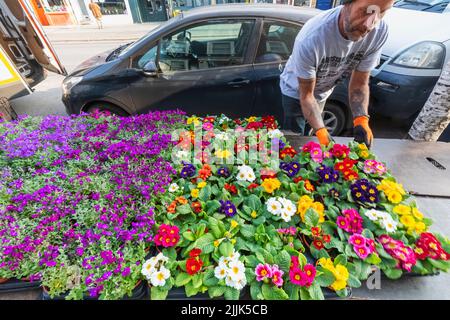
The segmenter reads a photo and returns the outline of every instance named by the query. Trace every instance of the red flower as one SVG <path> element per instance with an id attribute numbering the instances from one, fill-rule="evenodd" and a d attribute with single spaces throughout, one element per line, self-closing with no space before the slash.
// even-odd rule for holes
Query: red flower
<path id="1" fill-rule="evenodd" d="M 292 159 L 297 153 L 294 148 L 290 147 L 285 147 L 284 149 L 280 151 L 280 158 L 283 159 L 287 156 L 290 156 Z"/>
<path id="2" fill-rule="evenodd" d="M 200 213 L 202 211 L 202 207 L 201 202 L 197 201 L 192 203 L 192 208 L 195 213 Z"/>
<path id="3" fill-rule="evenodd" d="M 303 178 L 300 176 L 293 179 L 294 184 L 295 183 L 300 183 L 298 182 L 303 181 Z"/>
<path id="4" fill-rule="evenodd" d="M 203 264 L 202 260 L 198 259 L 198 257 L 194 258 L 190 258 L 186 260 L 186 271 L 189 275 L 193 275 L 199 272 Z"/>
<path id="5" fill-rule="evenodd" d="M 344 158 L 348 157 L 349 151 L 350 153 L 350 149 L 348 146 L 339 144 L 335 144 L 330 151 L 333 155 L 334 156 L 338 158 Z"/>
<path id="6" fill-rule="evenodd" d="M 320 250 L 324 248 L 324 244 L 322 240 L 314 240 L 313 243 L 314 247 L 318 250 Z"/>
<path id="7" fill-rule="evenodd" d="M 313 227 L 311 228 L 312 234 L 315 237 L 320 237 L 321 233 L 321 228 L 319 227 Z"/>
<path id="8" fill-rule="evenodd" d="M 191 183 L 196 184 L 197 184 L 197 178 L 192 178 L 191 181 Z"/>
<path id="9" fill-rule="evenodd" d="M 331 240 L 331 239 L 330 235 L 324 235 L 323 238 L 322 238 L 325 243 L 329 243 Z"/>
<path id="10" fill-rule="evenodd" d="M 248 130 L 253 129 L 262 129 L 264 127 L 263 123 L 259 122 L 252 122 L 250 123 L 246 126 L 247 131 Z"/>
<path id="11" fill-rule="evenodd" d="M 357 172 L 349 169 L 343 172 L 344 176 L 344 179 L 350 181 L 354 180 L 359 178 L 359 176 Z"/>
<path id="12" fill-rule="evenodd" d="M 215 117 L 205 117 L 203 121 L 205 124 L 205 122 L 214 123 L 215 119 Z"/>
<path id="13" fill-rule="evenodd" d="M 235 119 L 234 121 L 237 125 L 241 125 L 242 123 L 243 122 L 239 119 Z"/>
<path id="14" fill-rule="evenodd" d="M 230 193 L 235 195 L 238 192 L 236 187 L 237 186 L 233 185 L 226 183 L 224 187 L 225 187 L 226 190 L 230 192 Z"/>
<path id="15" fill-rule="evenodd" d="M 197 257 L 201 254 L 202 250 L 198 248 L 195 248 L 191 250 L 189 254 L 190 257 L 193 258 Z"/>
<path id="16" fill-rule="evenodd" d="M 255 183 L 251 183 L 247 188 L 249 190 L 251 190 L 258 187 L 259 185 Z"/>
<path id="17" fill-rule="evenodd" d="M 260 173 L 261 177 L 261 180 L 264 181 L 266 179 L 276 178 L 277 174 L 276 172 L 270 169 L 261 169 Z"/>

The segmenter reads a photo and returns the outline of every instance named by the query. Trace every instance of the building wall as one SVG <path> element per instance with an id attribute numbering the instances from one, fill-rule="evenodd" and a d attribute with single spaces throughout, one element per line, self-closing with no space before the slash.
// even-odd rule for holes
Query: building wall
<path id="1" fill-rule="evenodd" d="M 69 0 L 76 13 L 77 18 L 80 23 L 88 23 L 95 24 L 95 19 L 92 13 L 89 9 L 90 0 Z M 124 2 L 126 9 L 126 14 L 103 14 L 102 22 L 105 26 L 112 25 L 123 25 L 132 24 L 133 20 L 130 8 L 129 0 L 125 0 Z M 86 18 L 85 12 L 88 12 L 87 19 Z M 95 2 L 104 2 L 102 1 L 96 0 Z"/>

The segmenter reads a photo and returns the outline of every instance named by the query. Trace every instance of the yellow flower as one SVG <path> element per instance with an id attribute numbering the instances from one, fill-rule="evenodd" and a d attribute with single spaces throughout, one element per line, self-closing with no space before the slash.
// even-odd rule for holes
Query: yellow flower
<path id="1" fill-rule="evenodd" d="M 331 271 L 330 269 L 334 269 L 334 265 L 330 258 L 325 258 L 323 257 L 318 260 L 318 263 L 326 269 L 330 270 Z"/>
<path id="2" fill-rule="evenodd" d="M 423 220 L 424 215 L 423 217 L 423 215 L 417 208 L 413 207 L 412 209 L 412 213 L 415 218 L 420 221 Z"/>
<path id="3" fill-rule="evenodd" d="M 254 220 L 257 216 L 257 212 L 256 211 L 252 211 L 251 216 Z"/>
<path id="4" fill-rule="evenodd" d="M 194 189 L 191 191 L 191 195 L 193 198 L 197 198 L 199 195 L 199 189 Z"/>
<path id="5" fill-rule="evenodd" d="M 427 227 L 424 222 L 419 222 L 415 224 L 415 231 L 419 234 L 424 233 L 422 232 L 426 231 Z"/>
<path id="6" fill-rule="evenodd" d="M 393 212 L 399 215 L 411 214 L 411 208 L 408 206 L 401 204 L 399 204 L 393 208 Z"/>
<path id="7" fill-rule="evenodd" d="M 193 116 L 191 118 L 190 116 L 187 120 L 187 124 L 189 125 L 193 123 L 196 125 L 200 124 L 201 123 L 199 119 L 197 118 L 199 117 Z"/>
<path id="8" fill-rule="evenodd" d="M 341 290 L 345 288 L 349 277 L 349 273 L 346 267 L 342 265 L 338 264 L 334 269 L 335 270 L 330 270 L 333 274 L 335 276 L 336 280 L 331 286 L 335 291 Z"/>
<path id="9" fill-rule="evenodd" d="M 336 291 L 342 290 L 346 287 L 347 283 L 346 281 L 342 280 L 336 280 L 331 286 L 332 289 Z"/>
<path id="10" fill-rule="evenodd" d="M 319 223 L 323 223 L 325 221 L 324 212 L 324 205 L 322 203 L 318 202 L 314 202 L 311 206 L 319 215 Z"/>
<path id="11" fill-rule="evenodd" d="M 415 225 L 415 221 L 414 218 L 410 215 L 403 215 L 400 219 L 400 221 L 405 227 L 410 228 L 414 226 Z"/>
<path id="12" fill-rule="evenodd" d="M 235 245 L 234 244 L 236 243 L 236 239 L 232 239 L 230 240 L 231 244 Z"/>
<path id="13" fill-rule="evenodd" d="M 388 199 L 391 203 L 400 203 L 402 200 L 402 196 L 399 192 L 395 191 L 394 191 L 387 193 Z"/>
<path id="14" fill-rule="evenodd" d="M 236 220 L 231 220 L 231 228 L 236 228 L 238 226 L 238 222 L 234 221 Z"/>
<path id="15" fill-rule="evenodd" d="M 359 149 L 362 150 L 368 150 L 367 146 L 365 144 L 361 143 L 359 144 L 358 145 Z"/>
<path id="16" fill-rule="evenodd" d="M 217 150 L 215 153 L 216 157 L 224 159 L 224 158 L 228 158 L 232 155 L 230 151 L 226 150 Z"/>
<path id="17" fill-rule="evenodd" d="M 369 153 L 368 151 L 361 151 L 359 155 L 360 155 L 361 158 L 366 159 L 368 158 L 370 154 Z"/>
<path id="18" fill-rule="evenodd" d="M 252 116 L 248 118 L 247 121 L 250 122 L 254 122 L 258 119 L 254 116 Z"/>
<path id="19" fill-rule="evenodd" d="M 200 189 L 204 188 L 207 184 L 205 181 L 201 181 L 203 182 L 198 183 L 197 188 Z"/>
<path id="20" fill-rule="evenodd" d="M 220 241 L 219 240 L 215 240 L 213 244 L 215 246 L 213 247 L 218 247 L 220 245 Z"/>
<path id="21" fill-rule="evenodd" d="M 280 181 L 276 178 L 268 178 L 270 179 L 265 179 L 261 185 L 267 193 L 272 193 L 277 189 L 279 189 L 281 185 Z"/>

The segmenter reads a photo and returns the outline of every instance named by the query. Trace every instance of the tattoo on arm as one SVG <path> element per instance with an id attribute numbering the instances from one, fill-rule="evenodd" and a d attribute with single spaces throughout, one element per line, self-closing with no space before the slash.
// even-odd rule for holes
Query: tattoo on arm
<path id="1" fill-rule="evenodd" d="M 355 118 L 359 116 L 363 116 L 368 115 L 369 95 L 369 89 L 368 87 L 366 88 L 356 88 L 350 91 L 350 97 L 349 101 L 353 116 Z"/>

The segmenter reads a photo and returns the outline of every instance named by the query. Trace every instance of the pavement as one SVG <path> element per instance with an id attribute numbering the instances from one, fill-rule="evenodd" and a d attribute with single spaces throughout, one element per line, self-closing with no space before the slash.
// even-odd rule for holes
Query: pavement
<path id="1" fill-rule="evenodd" d="M 104 26 L 104 28 L 100 29 L 95 25 L 60 26 L 51 26 L 43 27 L 52 44 L 71 43 L 77 42 L 80 43 L 114 41 L 118 41 L 137 40 L 161 24 L 158 22 L 153 23 L 119 25 Z"/>

